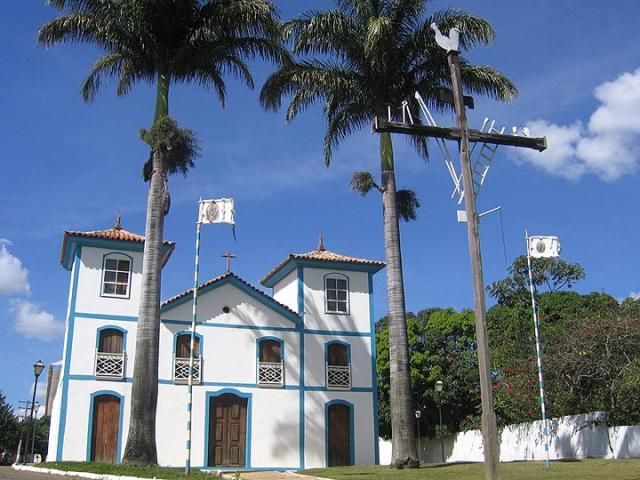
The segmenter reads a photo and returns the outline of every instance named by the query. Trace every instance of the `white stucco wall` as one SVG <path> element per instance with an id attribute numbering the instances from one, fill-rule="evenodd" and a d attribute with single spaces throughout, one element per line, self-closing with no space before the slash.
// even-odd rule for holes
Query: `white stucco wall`
<path id="1" fill-rule="evenodd" d="M 570 459 L 597 458 L 623 459 L 640 457 L 640 426 L 630 426 L 608 427 L 602 423 L 603 414 L 597 412 L 550 419 L 550 438 L 549 456 L 551 460 Z M 543 429 L 541 420 L 529 423 L 510 425 L 502 429 L 500 439 L 500 461 L 505 462 L 518 461 L 545 460 Z M 483 462 L 483 448 L 481 431 L 474 430 L 459 433 L 443 438 L 445 462 Z M 419 442 L 420 460 L 426 463 L 437 463 L 442 461 L 440 440 L 424 438 Z M 389 464 L 391 460 L 391 442 L 380 439 L 380 464 Z"/>
<path id="2" fill-rule="evenodd" d="M 192 466 L 205 466 L 208 394 L 231 390 L 251 395 L 250 430 L 251 468 L 298 468 L 300 460 L 300 334 L 294 321 L 274 308 L 232 284 L 224 284 L 201 294 L 198 303 L 198 333 L 201 337 L 201 352 L 203 357 L 202 384 L 194 387 L 193 409 Z M 99 391 L 113 391 L 125 397 L 121 438 L 123 452 L 129 423 L 131 380 L 135 350 L 138 307 L 142 252 L 125 252 L 134 259 L 130 299 L 100 297 L 103 256 L 113 250 L 84 247 L 82 251 L 76 302 L 71 313 L 75 312 L 73 334 L 71 341 L 65 406 L 61 400 L 61 388 L 55 400 L 50 442 L 50 460 L 55 458 L 61 407 L 66 407 L 62 460 L 86 461 L 92 394 Z M 355 463 L 374 464 L 373 404 L 371 391 L 318 391 L 325 386 L 325 342 L 342 340 L 351 346 L 352 384 L 355 389 L 372 389 L 368 274 L 348 271 L 350 294 L 350 311 L 348 315 L 324 314 L 324 275 L 335 271 L 309 268 L 305 270 L 305 329 L 346 331 L 360 333 L 356 335 L 305 333 L 305 385 L 313 391 L 305 391 L 305 459 L 307 467 L 324 466 L 326 457 L 325 404 L 332 400 L 342 400 L 353 404 L 354 421 Z M 159 391 L 157 419 L 158 461 L 164 465 L 183 466 L 185 459 L 186 425 L 186 386 L 173 384 L 173 359 L 176 333 L 190 330 L 192 305 L 189 299 L 163 312 L 160 332 Z M 94 380 L 97 329 L 114 325 L 126 331 L 125 351 L 127 355 L 126 378 L 121 381 Z M 265 336 L 278 338 L 284 343 L 285 389 L 264 388 L 256 385 L 256 341 Z M 297 274 L 293 272 L 281 282 L 276 294 L 279 301 L 297 311 Z M 227 313 L 222 312 L 225 305 L 231 310 Z"/>
<path id="3" fill-rule="evenodd" d="M 295 326 L 293 321 L 277 313 L 246 293 L 231 284 L 225 284 L 211 290 L 199 294 L 197 318 L 199 322 L 219 323 L 229 325 L 252 326 L 265 326 L 290 328 Z M 192 315 L 192 305 L 190 297 L 186 302 L 178 304 L 173 308 L 162 312 L 161 317 L 165 319 L 184 321 L 191 323 Z M 229 307 L 230 313 L 222 312 L 225 306 Z"/>
<path id="4" fill-rule="evenodd" d="M 370 337 L 310 334 L 305 334 L 305 385 L 310 386 L 325 386 L 326 380 L 326 372 L 325 343 L 337 340 L 349 344 L 351 352 L 351 376 L 352 387 L 361 387 L 368 388 L 372 387 L 371 354 L 371 341 Z"/>
<path id="5" fill-rule="evenodd" d="M 305 468 L 317 468 L 326 466 L 326 441 L 327 429 L 325 409 L 327 402 L 338 400 L 345 401 L 353 405 L 354 419 L 354 429 L 353 433 L 355 464 L 371 465 L 375 463 L 375 447 L 378 439 L 374 435 L 374 421 L 372 403 L 372 394 L 367 392 L 331 391 L 324 391 L 320 392 L 305 392 Z"/>
<path id="6" fill-rule="evenodd" d="M 247 426 L 247 433 L 250 437 L 247 442 L 247 448 L 251 445 L 250 463 L 252 468 L 271 468 L 284 467 L 295 468 L 298 464 L 298 425 L 297 392 L 290 390 L 282 390 L 251 388 L 234 388 L 234 391 L 251 394 L 251 414 Z M 157 430 L 159 463 L 168 466 L 183 466 L 186 456 L 185 448 L 187 436 L 186 427 L 187 415 L 186 411 L 187 393 L 187 386 L 160 385 L 159 393 Z M 208 395 L 229 391 L 223 387 L 195 386 L 193 396 L 192 447 L 192 466 L 197 467 L 206 467 L 206 452 L 208 437 L 207 411 L 209 407 L 207 400 Z M 279 431 L 280 435 L 274 436 L 273 431 Z"/>
<path id="7" fill-rule="evenodd" d="M 304 268 L 304 290 L 305 314 L 304 318 L 305 328 L 315 330 L 349 331 L 370 332 L 370 315 L 368 274 L 364 272 L 347 271 L 313 268 Z M 324 276 L 333 273 L 338 273 L 347 277 L 349 282 L 349 314 L 325 314 Z"/>
<path id="8" fill-rule="evenodd" d="M 295 311 L 298 311 L 298 293 L 297 270 L 295 269 L 288 274 L 279 282 L 273 287 L 273 295 L 274 299 Z"/>
<path id="9" fill-rule="evenodd" d="M 62 459 L 66 461 L 87 461 L 87 445 L 91 444 L 88 436 L 91 419 L 89 415 L 91 404 L 91 394 L 100 391 L 115 392 L 128 398 L 130 393 L 131 384 L 123 382 L 101 381 L 69 380 L 66 414 L 66 422 L 64 428 L 64 437 Z M 123 417 L 122 430 L 120 434 L 122 442 L 126 441 L 126 435 L 129 425 L 129 412 L 130 402 L 125 400 L 122 413 Z M 56 452 L 50 448 L 50 456 Z M 121 451 L 124 452 L 124 443 L 122 443 Z"/>
<path id="10" fill-rule="evenodd" d="M 76 312 L 89 313 L 108 313 L 112 315 L 137 316 L 142 277 L 142 252 L 86 247 L 82 248 L 80 272 L 76 301 Z M 132 273 L 129 298 L 118 298 L 101 296 L 102 274 L 103 258 L 107 253 L 120 252 L 132 257 Z"/>
<path id="11" fill-rule="evenodd" d="M 80 375 L 93 376 L 95 373 L 95 354 L 97 346 L 97 333 L 99 329 L 106 327 L 115 327 L 125 331 L 123 349 L 126 354 L 125 361 L 125 376 L 130 377 L 133 372 L 133 363 L 135 356 L 135 352 L 137 328 L 137 322 L 132 321 L 112 320 L 82 317 L 75 317 L 74 324 L 73 341 L 71 345 L 71 361 L 68 372 L 72 375 Z M 161 359 L 163 356 L 161 349 Z"/>

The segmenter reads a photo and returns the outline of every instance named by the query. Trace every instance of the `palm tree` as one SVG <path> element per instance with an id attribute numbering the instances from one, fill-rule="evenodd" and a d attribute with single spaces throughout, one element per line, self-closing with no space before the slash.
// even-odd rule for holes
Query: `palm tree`
<path id="1" fill-rule="evenodd" d="M 409 101 L 414 112 L 419 111 L 414 99 L 414 92 L 419 91 L 431 109 L 439 111 L 453 108 L 437 98 L 437 88 L 451 86 L 446 55 L 436 43 L 430 26 L 434 21 L 445 31 L 456 25 L 460 30 L 460 46 L 465 49 L 491 43 L 495 33 L 487 21 L 457 10 L 445 10 L 426 15 L 426 0 L 337 0 L 337 8 L 326 12 L 309 12 L 285 24 L 284 31 L 298 60 L 285 62 L 281 68 L 268 78 L 261 91 L 261 103 L 266 109 L 278 110 L 284 96 L 292 96 L 285 117 L 290 121 L 307 107 L 322 101 L 327 125 L 324 141 L 325 163 L 329 165 L 334 148 L 354 131 L 369 125 L 375 115 L 387 116 L 387 105 L 392 105 L 394 117 L 402 101 Z M 392 462 L 396 467 L 417 465 L 408 353 L 403 280 L 392 139 L 389 133 L 382 133 L 380 139 L 381 190 L 383 202 L 384 236 L 387 265 L 391 376 L 391 414 L 393 447 Z M 463 83 L 468 92 L 485 95 L 504 101 L 510 100 L 517 93 L 514 85 L 498 71 L 486 66 L 475 66 L 461 59 Z M 427 146 L 425 138 L 411 137 L 418 154 L 426 158 Z M 364 180 L 360 174 L 354 177 L 354 185 Z"/>
<path id="2" fill-rule="evenodd" d="M 231 74 L 252 88 L 253 80 L 245 60 L 256 57 L 279 61 L 287 54 L 280 46 L 280 25 L 276 8 L 267 0 L 48 0 L 51 5 L 64 13 L 43 26 L 38 35 L 39 42 L 46 46 L 68 43 L 86 43 L 95 45 L 105 53 L 92 67 L 82 86 L 81 94 L 86 102 L 92 101 L 106 77 L 117 80 L 117 95 L 126 95 L 134 84 L 145 82 L 157 87 L 154 122 L 149 132 L 143 131 L 143 138 L 151 147 L 151 155 L 144 168 L 144 181 L 149 181 L 142 282 L 133 377 L 130 426 L 124 457 L 125 462 L 147 464 L 157 463 L 155 432 L 158 383 L 158 357 L 160 314 L 161 256 L 164 220 L 169 206 L 167 175 L 178 172 L 186 173 L 192 165 L 198 147 L 190 131 L 180 129 L 169 116 L 169 86 L 175 83 L 195 83 L 207 89 L 214 89 L 222 107 L 226 96 L 225 74 Z"/>

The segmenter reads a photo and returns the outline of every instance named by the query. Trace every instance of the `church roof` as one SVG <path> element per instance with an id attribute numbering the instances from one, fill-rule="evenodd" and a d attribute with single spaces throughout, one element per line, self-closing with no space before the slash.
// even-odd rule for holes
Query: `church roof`
<path id="1" fill-rule="evenodd" d="M 235 274 L 231 272 L 227 272 L 197 286 L 199 291 L 203 293 L 207 290 L 225 283 L 232 283 L 262 303 L 278 310 L 286 316 L 297 321 L 300 319 L 298 313 L 287 306 L 277 301 L 270 296 Z M 163 310 L 181 300 L 183 301 L 187 300 L 193 296 L 193 287 L 162 302 L 161 309 Z"/>
<path id="2" fill-rule="evenodd" d="M 318 249 L 304 253 L 295 254 L 291 254 L 263 278 L 260 283 L 268 287 L 273 286 L 281 278 L 292 270 L 298 264 L 305 266 L 314 266 L 322 268 L 323 263 L 334 266 L 341 264 L 345 266 L 357 268 L 346 268 L 357 270 L 361 269 L 365 271 L 377 272 L 385 266 L 385 262 L 348 256 L 329 251 L 324 246 L 324 240 L 321 234 Z"/>
<path id="3" fill-rule="evenodd" d="M 86 239 L 98 241 L 103 240 L 129 242 L 140 244 L 140 250 L 142 250 L 145 240 L 144 236 L 131 232 L 121 228 L 119 220 L 117 220 L 116 225 L 110 229 L 84 232 L 78 231 L 65 231 L 61 251 L 60 263 L 66 268 L 70 270 L 70 260 L 73 256 L 73 250 L 75 250 L 75 243 L 80 239 Z M 175 247 L 175 242 L 169 241 L 163 241 L 163 259 L 162 266 L 164 266 L 168 260 Z"/>

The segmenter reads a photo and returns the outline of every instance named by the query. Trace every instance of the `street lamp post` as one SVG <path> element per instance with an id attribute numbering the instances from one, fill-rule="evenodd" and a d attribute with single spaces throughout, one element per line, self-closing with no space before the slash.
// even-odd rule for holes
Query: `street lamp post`
<path id="1" fill-rule="evenodd" d="M 435 385 L 435 389 L 437 397 L 437 401 L 439 414 L 439 430 L 438 435 L 440 439 L 441 453 L 442 462 L 444 463 L 445 461 L 444 449 L 444 445 L 442 433 L 443 428 L 442 419 L 442 405 L 441 396 L 443 388 L 443 383 L 441 380 L 437 380 Z"/>
<path id="2" fill-rule="evenodd" d="M 35 435 L 34 412 L 35 408 L 35 401 L 37 385 L 38 379 L 42 372 L 45 366 L 41 360 L 38 360 L 33 366 L 33 371 L 35 378 L 32 401 L 31 404 L 31 411 L 30 420 L 32 431 L 31 457 L 33 462 L 34 445 Z M 25 443 L 25 454 L 24 463 L 26 463 L 26 453 L 27 449 Z"/>
<path id="3" fill-rule="evenodd" d="M 36 427 L 35 423 L 32 422 L 32 429 L 31 450 L 31 458 L 32 464 L 34 461 L 34 450 L 36 431 Z M 37 402 L 33 405 L 32 406 L 32 410 L 35 409 L 36 416 L 40 406 L 38 402 Z"/>
<path id="4" fill-rule="evenodd" d="M 420 462 L 421 458 L 421 450 L 422 452 L 421 445 L 421 430 L 420 426 L 421 410 L 416 410 L 415 413 L 416 421 L 417 425 L 418 445 L 418 459 Z"/>

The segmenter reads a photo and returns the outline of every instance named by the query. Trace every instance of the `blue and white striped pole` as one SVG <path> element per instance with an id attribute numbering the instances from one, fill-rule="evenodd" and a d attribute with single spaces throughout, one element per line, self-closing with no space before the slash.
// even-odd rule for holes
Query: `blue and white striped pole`
<path id="1" fill-rule="evenodd" d="M 197 299 L 198 289 L 199 267 L 200 235 L 201 223 L 199 217 L 196 226 L 195 264 L 194 275 L 193 302 L 192 307 L 192 319 L 190 345 L 188 377 L 188 391 L 187 414 L 187 430 L 186 453 L 185 474 L 189 475 L 191 468 L 192 413 L 193 387 L 193 370 L 197 309 Z M 200 203 L 203 201 L 200 198 Z"/>
<path id="2" fill-rule="evenodd" d="M 541 343 L 540 339 L 539 324 L 536 306 L 533 281 L 532 275 L 530 249 L 528 232 L 524 231 L 527 245 L 527 253 L 528 271 L 533 314 L 536 345 L 537 362 L 539 386 L 539 391 L 541 412 L 541 416 L 543 424 L 543 430 L 545 454 L 545 468 L 550 468 L 549 453 L 549 436 L 546 415 L 544 391 L 543 371 L 542 364 Z"/>

